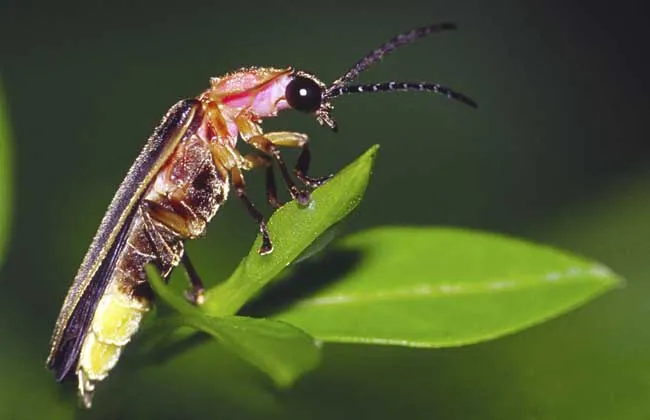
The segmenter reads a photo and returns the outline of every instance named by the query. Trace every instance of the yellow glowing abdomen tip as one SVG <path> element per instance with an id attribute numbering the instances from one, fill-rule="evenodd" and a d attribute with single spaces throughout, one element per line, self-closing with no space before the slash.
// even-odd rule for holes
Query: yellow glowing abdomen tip
<path id="1" fill-rule="evenodd" d="M 98 304 L 96 311 L 81 349 L 77 370 L 77 375 L 79 379 L 79 390 L 85 405 L 88 406 L 94 389 L 94 383 L 104 379 L 117 362 L 123 348 L 137 331 L 143 316 L 149 309 L 149 304 L 144 301 L 137 300 L 119 290 L 117 282 L 112 281 Z"/>

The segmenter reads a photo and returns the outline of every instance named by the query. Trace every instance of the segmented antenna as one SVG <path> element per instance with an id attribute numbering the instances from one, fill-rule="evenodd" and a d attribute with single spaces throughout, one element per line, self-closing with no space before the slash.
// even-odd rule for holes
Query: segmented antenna
<path id="1" fill-rule="evenodd" d="M 332 97 L 332 92 L 336 91 L 359 76 L 359 74 L 372 65 L 383 58 L 383 56 L 393 51 L 399 47 L 409 44 L 425 36 L 443 31 L 457 29 L 454 23 L 444 22 L 446 23 L 433 24 L 417 28 L 405 33 L 399 34 L 379 47 L 369 53 L 360 60 L 342 76 L 331 84 L 325 93 L 324 97 Z"/>
<path id="2" fill-rule="evenodd" d="M 391 81 L 387 82 L 366 84 L 342 86 L 338 87 L 330 91 L 328 97 L 333 98 L 341 95 L 354 93 L 377 92 L 413 91 L 433 92 L 461 102 L 472 107 L 477 108 L 477 104 L 470 98 L 461 93 L 452 90 L 446 87 L 436 83 L 422 82 L 405 82 Z"/>

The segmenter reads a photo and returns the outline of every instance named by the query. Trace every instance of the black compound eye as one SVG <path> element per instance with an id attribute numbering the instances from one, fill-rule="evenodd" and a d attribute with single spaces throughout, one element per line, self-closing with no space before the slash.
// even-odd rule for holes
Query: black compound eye
<path id="1" fill-rule="evenodd" d="M 322 88 L 314 81 L 306 77 L 297 76 L 286 86 L 285 96 L 288 103 L 293 109 L 304 112 L 315 112 L 321 106 L 322 98 Z"/>

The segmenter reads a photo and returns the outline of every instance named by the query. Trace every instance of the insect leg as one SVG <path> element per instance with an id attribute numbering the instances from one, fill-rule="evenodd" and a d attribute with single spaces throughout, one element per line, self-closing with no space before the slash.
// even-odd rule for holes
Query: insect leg
<path id="1" fill-rule="evenodd" d="M 262 236 L 262 243 L 258 252 L 261 255 L 265 255 L 271 253 L 273 249 L 264 217 L 254 206 L 247 196 L 245 189 L 245 181 L 240 169 L 234 166 L 231 170 L 233 184 L 237 194 L 240 199 L 246 206 L 251 216 L 255 218 L 258 223 L 260 232 Z"/>
<path id="2" fill-rule="evenodd" d="M 315 188 L 323 184 L 333 176 L 332 174 L 321 177 L 310 177 L 307 175 L 309 168 L 311 157 L 308 138 L 306 134 L 291 132 L 273 132 L 265 134 L 265 137 L 275 145 L 278 146 L 297 148 L 301 149 L 294 171 L 297 178 L 306 185 L 312 188 Z"/>
<path id="3" fill-rule="evenodd" d="M 266 168 L 266 190 L 267 200 L 272 207 L 279 208 L 281 204 L 278 199 L 274 173 L 271 159 L 269 156 L 260 154 L 249 154 L 243 157 L 250 166 L 245 169 L 252 169 L 258 167 L 262 167 Z"/>
<path id="4" fill-rule="evenodd" d="M 167 279 L 169 271 L 164 269 L 165 266 L 174 267 L 180 262 L 179 250 L 172 249 L 162 236 L 159 231 L 150 212 L 153 204 L 157 204 L 145 200 L 139 209 L 143 222 L 145 228 L 144 231 L 155 252 L 160 263 L 161 273 L 163 278 Z"/>
<path id="5" fill-rule="evenodd" d="M 204 294 L 205 288 L 203 283 L 201 279 L 190 260 L 186 249 L 182 258 L 182 262 L 191 285 L 192 286 L 191 291 L 187 291 L 185 295 L 188 300 L 193 303 L 197 305 L 203 304 L 204 300 Z"/>
<path id="6" fill-rule="evenodd" d="M 155 226 L 153 222 L 154 219 L 185 238 L 189 238 L 193 237 L 192 233 L 188 225 L 187 220 L 177 213 L 169 210 L 160 204 L 156 202 L 148 200 L 144 200 L 142 205 L 143 215 L 145 216 L 145 220 L 149 220 L 152 223 L 148 226 L 155 230 Z"/>
<path id="7" fill-rule="evenodd" d="M 145 231 L 163 266 L 173 267 L 182 262 L 187 274 L 191 288 L 185 295 L 191 303 L 199 305 L 203 303 L 204 286 L 198 274 L 191 263 L 187 254 L 180 245 L 175 249 L 171 248 L 154 223 L 154 217 L 152 213 L 156 216 L 156 220 L 168 226 L 166 222 L 174 224 L 169 228 L 176 229 L 180 229 L 181 234 L 189 237 L 190 233 L 186 226 L 181 223 L 180 216 L 168 210 L 156 203 L 152 201 L 145 200 L 141 208 L 142 217 L 144 221 Z M 163 273 L 163 276 L 166 280 L 168 273 Z M 166 258 L 171 261 L 165 261 Z M 180 257 L 181 252 L 183 256 Z"/>
<path id="8" fill-rule="evenodd" d="M 286 165 L 283 160 L 279 149 L 273 142 L 264 136 L 258 135 L 259 136 L 254 136 L 248 139 L 248 143 L 253 147 L 270 156 L 273 157 L 278 164 L 282 176 L 289 190 L 291 196 L 301 205 L 308 205 L 310 198 L 310 194 L 308 191 L 300 190 L 297 188 L 288 171 Z"/>

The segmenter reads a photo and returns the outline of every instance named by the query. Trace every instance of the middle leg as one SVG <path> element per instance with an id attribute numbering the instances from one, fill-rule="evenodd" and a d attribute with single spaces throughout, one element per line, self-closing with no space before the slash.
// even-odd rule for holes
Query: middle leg
<path id="1" fill-rule="evenodd" d="M 272 162 L 271 158 L 268 155 L 252 153 L 244 156 L 244 159 L 248 165 L 242 168 L 248 170 L 259 167 L 266 168 L 266 190 L 267 200 L 270 205 L 275 208 L 279 208 L 281 204 L 278 198 Z"/>
<path id="2" fill-rule="evenodd" d="M 264 216 L 258 211 L 248 197 L 245 190 L 245 181 L 240 169 L 236 167 L 231 168 L 232 180 L 236 193 L 240 199 L 245 205 L 250 214 L 257 220 L 260 232 L 262 236 L 262 243 L 258 252 L 261 255 L 265 255 L 271 253 L 273 250 L 273 246 L 268 231 Z"/>

